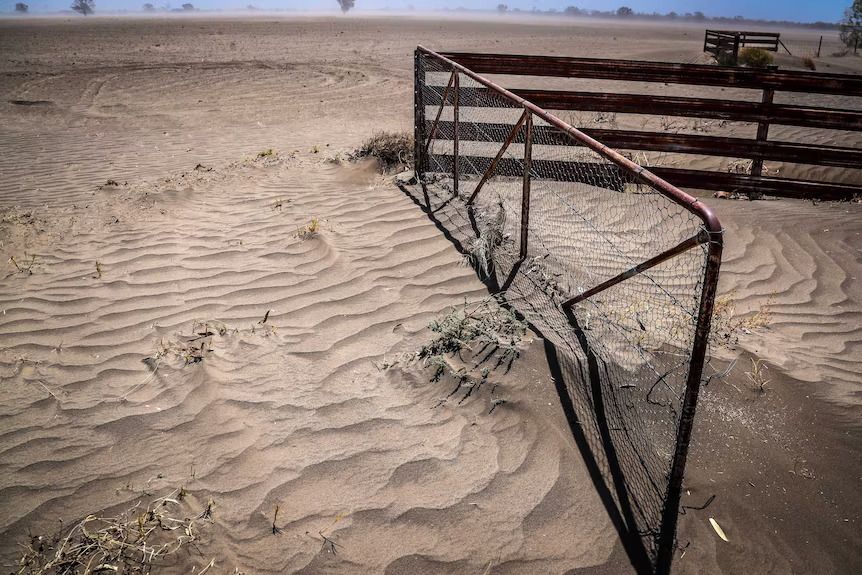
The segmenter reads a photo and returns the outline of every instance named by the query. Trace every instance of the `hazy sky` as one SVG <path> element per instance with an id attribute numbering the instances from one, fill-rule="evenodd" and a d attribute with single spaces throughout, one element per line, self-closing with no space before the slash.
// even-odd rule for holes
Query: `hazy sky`
<path id="1" fill-rule="evenodd" d="M 591 9 L 609 10 L 625 5 L 639 12 L 665 12 L 674 11 L 681 13 L 699 11 L 715 16 L 730 16 L 741 15 L 753 18 L 806 21 L 838 21 L 852 0 L 618 0 L 356 0 L 357 8 L 377 9 L 387 7 L 403 9 L 412 4 L 418 9 L 425 8 L 463 7 L 493 9 L 500 2 L 508 4 L 510 8 L 520 8 L 526 10 L 536 7 L 544 10 L 551 8 L 561 10 L 570 5 Z M 176 8 L 187 1 L 202 9 L 218 9 L 241 8 L 249 4 L 264 8 L 280 9 L 337 10 L 337 1 L 333 0 L 172 0 L 171 5 Z M 139 9 L 143 2 L 149 1 L 158 6 L 166 5 L 167 0 L 96 0 L 97 10 Z M 22 0 L 30 5 L 32 11 L 46 11 L 64 9 L 71 5 L 71 0 Z M 0 10 L 10 11 L 17 0 L 0 0 Z"/>

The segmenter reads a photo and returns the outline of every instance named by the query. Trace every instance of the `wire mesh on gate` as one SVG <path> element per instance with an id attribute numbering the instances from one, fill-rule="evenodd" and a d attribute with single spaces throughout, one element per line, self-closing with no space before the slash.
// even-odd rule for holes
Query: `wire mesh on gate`
<path id="1" fill-rule="evenodd" d="M 658 571 L 668 571 L 673 550 L 680 487 L 720 258 L 721 240 L 716 221 L 704 222 L 703 207 L 681 192 L 657 188 L 635 165 L 598 145 L 590 147 L 560 128 L 573 129 L 483 78 L 434 53 L 420 48 L 416 54 L 416 121 L 417 171 L 431 210 L 472 261 L 478 272 L 507 292 L 508 299 L 566 357 L 568 390 L 598 466 L 609 479 L 610 491 L 628 529 L 641 535 L 643 553 Z"/>

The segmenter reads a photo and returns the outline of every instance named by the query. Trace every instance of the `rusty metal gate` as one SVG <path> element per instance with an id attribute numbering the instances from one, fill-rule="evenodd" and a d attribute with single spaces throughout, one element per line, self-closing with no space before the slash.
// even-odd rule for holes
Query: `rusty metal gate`
<path id="1" fill-rule="evenodd" d="M 473 262 L 479 274 L 506 293 L 507 298 L 566 358 L 566 387 L 577 405 L 579 422 L 595 452 L 599 468 L 608 475 L 611 492 L 626 524 L 639 535 L 644 555 L 658 574 L 669 572 L 674 553 L 683 477 L 706 354 L 723 242 L 721 225 L 709 208 L 632 161 L 531 103 L 448 58 L 420 46 L 415 53 L 415 153 L 417 178 L 429 210 Z"/>

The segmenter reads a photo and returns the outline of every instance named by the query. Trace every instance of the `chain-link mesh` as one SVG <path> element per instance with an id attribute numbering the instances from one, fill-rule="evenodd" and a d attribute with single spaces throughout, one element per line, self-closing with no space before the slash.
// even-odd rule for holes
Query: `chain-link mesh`
<path id="1" fill-rule="evenodd" d="M 417 106 L 421 177 L 431 212 L 452 235 L 479 272 L 506 292 L 506 297 L 566 358 L 569 369 L 566 383 L 582 429 L 628 529 L 640 534 L 646 556 L 655 560 L 697 322 L 708 254 L 702 243 L 565 309 L 566 301 L 704 232 L 702 219 L 592 149 L 581 146 L 571 136 L 526 112 L 521 104 L 461 73 L 455 74 L 448 60 L 417 52 Z M 525 205 L 524 171 L 529 173 L 529 207 Z M 525 158 L 528 130 L 531 134 L 530 159 Z"/>

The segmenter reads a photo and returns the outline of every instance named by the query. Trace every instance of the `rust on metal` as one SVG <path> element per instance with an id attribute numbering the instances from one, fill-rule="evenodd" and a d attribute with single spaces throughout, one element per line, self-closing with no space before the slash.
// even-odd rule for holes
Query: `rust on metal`
<path id="1" fill-rule="evenodd" d="M 434 121 L 425 144 L 425 153 L 427 154 L 431 143 L 435 136 L 437 131 L 439 122 L 444 108 L 448 99 L 449 92 L 452 87 L 453 81 L 455 78 L 455 71 L 450 76 L 449 81 L 444 91 L 441 102 Z"/>
<path id="2" fill-rule="evenodd" d="M 479 182 L 467 202 L 468 206 L 472 204 L 486 182 L 495 172 L 497 165 L 509 146 L 516 137 L 528 116 L 528 112 L 525 110 L 508 135 L 506 139 L 494 158 L 482 176 Z M 468 137 L 468 139 L 476 139 Z"/>
<path id="3" fill-rule="evenodd" d="M 862 132 L 862 110 L 819 106 L 774 104 L 775 91 L 796 92 L 862 97 L 862 76 L 775 70 L 744 69 L 686 64 L 540 56 L 450 53 L 442 55 L 455 65 L 463 65 L 475 74 L 485 73 L 610 79 L 756 89 L 761 92 L 760 101 L 727 100 L 642 94 L 613 94 L 543 90 L 515 90 L 506 92 L 515 103 L 526 101 L 540 109 L 598 111 L 715 119 L 757 124 L 757 136 L 749 138 L 627 130 L 585 129 L 580 132 L 612 148 L 620 149 L 718 156 L 751 160 L 751 173 L 729 173 L 718 171 L 696 171 L 679 168 L 654 168 L 653 173 L 676 186 L 750 194 L 765 193 L 780 196 L 834 200 L 851 199 L 862 192 L 862 182 L 849 180 L 842 174 L 825 170 L 811 172 L 816 179 L 764 176 L 764 162 L 785 162 L 839 168 L 859 168 L 862 164 L 862 149 L 849 145 L 829 145 L 768 140 L 770 125 L 777 124 Z M 584 145 L 584 139 L 567 133 L 567 129 L 549 121 L 550 126 L 536 126 L 534 142 L 553 145 Z M 463 90 L 459 97 L 463 106 L 487 106 L 487 92 L 500 93 L 497 84 L 480 82 L 482 87 Z M 488 136 L 478 136 L 478 141 L 488 141 Z M 504 163 L 497 170 L 507 170 Z M 465 139 L 475 136 L 464 134 Z"/>
<path id="4" fill-rule="evenodd" d="M 525 137 L 524 144 L 523 175 L 521 220 L 520 223 L 520 259 L 524 260 L 527 255 L 530 212 L 531 176 L 532 144 L 532 133 L 533 127 L 532 114 L 528 111 L 524 111 L 527 116 L 524 128 Z"/>
<path id="5" fill-rule="evenodd" d="M 530 111 L 536 117 L 566 133 L 573 139 L 594 151 L 612 163 L 634 174 L 635 178 L 648 185 L 700 218 L 709 232 L 720 232 L 722 228 L 717 218 L 711 209 L 697 199 L 655 175 L 614 150 L 569 125 L 541 108 L 467 68 L 463 65 L 429 49 L 419 45 L 418 50 L 445 63 L 462 74 L 496 92 L 510 101 Z M 540 62 L 544 59 L 549 57 L 538 57 Z M 476 56 L 486 57 L 490 55 L 481 54 Z M 540 68 L 532 68 L 533 73 Z M 546 76 L 544 68 L 541 73 Z M 504 54 L 500 58 L 508 58 Z M 458 161 L 453 163 L 457 167 Z"/>
<path id="6" fill-rule="evenodd" d="M 459 109 L 460 87 L 460 81 L 458 71 L 453 71 L 454 83 L 454 102 L 453 113 L 454 117 L 453 134 L 453 153 L 456 158 L 459 156 Z M 459 189 L 459 179 L 458 162 L 453 163 L 453 194 L 458 197 Z"/>
<path id="7" fill-rule="evenodd" d="M 630 278 L 640 274 L 688 250 L 698 245 L 708 242 L 710 238 L 707 234 L 698 234 L 687 239 L 673 247 L 603 282 L 584 292 L 565 301 L 561 306 L 565 309 L 570 308 L 578 303 L 622 282 Z"/>

